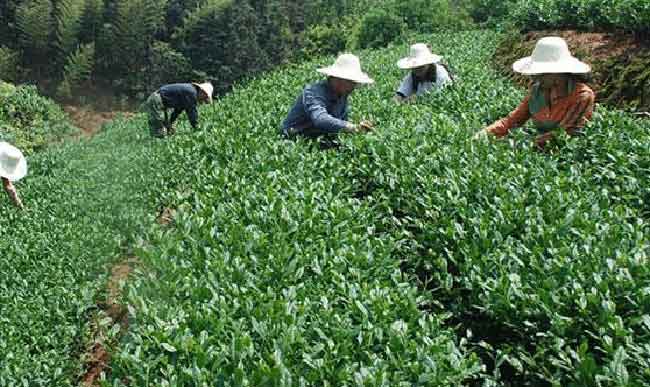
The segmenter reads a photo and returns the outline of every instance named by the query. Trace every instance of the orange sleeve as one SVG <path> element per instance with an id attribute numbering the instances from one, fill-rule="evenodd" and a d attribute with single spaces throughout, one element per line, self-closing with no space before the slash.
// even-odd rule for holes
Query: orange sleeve
<path id="1" fill-rule="evenodd" d="M 581 85 L 580 89 L 576 91 L 575 100 L 572 106 L 568 109 L 567 113 L 560 123 L 560 127 L 564 128 L 568 134 L 572 134 L 577 129 L 581 129 L 588 123 L 592 116 L 595 103 L 595 94 L 587 85 Z"/>
<path id="2" fill-rule="evenodd" d="M 527 96 L 520 105 L 505 118 L 501 119 L 490 126 L 485 130 L 499 137 L 507 135 L 510 130 L 521 126 L 530 119 L 529 102 L 530 96 Z"/>

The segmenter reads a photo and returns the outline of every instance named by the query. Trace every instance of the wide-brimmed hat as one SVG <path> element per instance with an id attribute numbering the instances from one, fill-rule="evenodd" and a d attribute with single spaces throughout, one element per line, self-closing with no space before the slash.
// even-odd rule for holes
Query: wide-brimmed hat
<path id="1" fill-rule="evenodd" d="M 22 179 L 27 173 L 27 165 L 26 160 L 21 151 L 15 147 L 5 142 L 0 142 L 0 176 L 11 181 L 16 181 Z"/>
<path id="2" fill-rule="evenodd" d="M 214 88 L 212 84 L 208 82 L 204 83 L 193 83 L 193 85 L 197 87 L 202 91 L 208 96 L 208 100 L 211 104 L 212 100 L 212 97 Z"/>
<path id="3" fill-rule="evenodd" d="M 412 69 L 423 66 L 440 62 L 443 58 L 441 56 L 433 54 L 427 45 L 423 43 L 418 43 L 410 46 L 409 57 L 403 58 L 397 62 L 398 67 L 402 69 Z"/>
<path id="4" fill-rule="evenodd" d="M 325 68 L 317 69 L 318 72 L 329 76 L 348 80 L 362 84 L 370 84 L 374 82 L 368 75 L 362 71 L 359 59 L 358 57 L 352 54 L 343 54 L 338 57 L 333 65 Z"/>
<path id="5" fill-rule="evenodd" d="M 512 65 L 514 71 L 526 75 L 553 74 L 563 73 L 582 74 L 591 72 L 591 67 L 587 64 L 582 62 L 573 56 L 570 52 L 566 41 L 560 37 L 545 37 L 538 41 L 534 50 L 532 56 L 520 59 Z"/>

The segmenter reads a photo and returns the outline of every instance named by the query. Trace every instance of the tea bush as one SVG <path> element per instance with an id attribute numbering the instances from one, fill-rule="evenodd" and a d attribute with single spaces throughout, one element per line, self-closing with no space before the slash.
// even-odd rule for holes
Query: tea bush
<path id="1" fill-rule="evenodd" d="M 547 155 L 533 152 L 526 132 L 515 133 L 509 140 L 478 143 L 468 140 L 475 131 L 508 113 L 522 99 L 522 92 L 489 70 L 489 60 L 496 43 L 496 35 L 483 31 L 419 37 L 455 64 L 462 82 L 443 93 L 430 95 L 415 105 L 395 105 L 390 98 L 403 74 L 394 65 L 407 46 L 362 53 L 362 61 L 377 85 L 357 91 L 352 98 L 353 119 L 370 118 L 378 127 L 373 135 L 343 138 L 341 149 L 321 153 L 310 142 L 287 142 L 277 137 L 277 128 L 303 84 L 318 78 L 313 70 L 333 58 L 282 70 L 237 89 L 219 102 L 202 131 L 174 142 L 174 155 L 192 160 L 191 189 L 176 192 L 172 203 L 179 209 L 174 228 L 155 232 L 151 247 L 139 251 L 150 270 L 129 286 L 132 328 L 114 357 L 113 374 L 105 384 L 208 385 L 461 385 L 483 381 L 486 385 L 641 386 L 650 381 L 650 291 L 648 213 L 649 123 L 601 108 L 582 139 L 559 138 Z M 478 368 L 477 355 L 485 368 Z"/>
<path id="2" fill-rule="evenodd" d="M 41 96 L 34 86 L 21 85 L 17 87 L 0 81 L 0 140 L 9 142 L 21 149 L 24 153 L 29 154 L 35 150 L 44 148 L 47 144 L 58 140 L 65 136 L 74 134 L 79 131 L 70 122 L 61 108 L 48 98 Z"/>
<path id="3" fill-rule="evenodd" d="M 640 34 L 642 36 L 650 31 L 650 3 L 645 0 L 624 0 L 620 1 L 604 0 L 584 0 L 580 1 L 564 0 L 514 0 L 496 3 L 490 0 L 477 0 L 472 2 L 470 12 L 476 20 L 482 22 L 492 19 L 492 21 L 503 20 L 511 21 L 520 29 L 527 31 L 531 30 L 565 28 L 575 28 L 585 30 L 623 30 Z"/>
<path id="4" fill-rule="evenodd" d="M 377 83 L 352 95 L 352 118 L 374 120 L 377 130 L 366 136 L 342 136 L 340 148 L 321 152 L 313 142 L 282 140 L 277 129 L 302 86 L 320 77 L 314 70 L 332 62 L 331 57 L 282 69 L 240 86 L 212 106 L 201 108 L 201 129 L 194 132 L 183 122 L 176 137 L 159 143 L 146 139 L 146 118 L 117 123 L 90 143 L 68 144 L 30 158 L 32 173 L 19 187 L 31 209 L 25 216 L 9 209 L 0 216 L 0 260 L 11 272 L 0 280 L 0 363 L 0 385 L 71 385 L 81 370 L 74 354 L 88 326 L 83 314 L 95 303 L 107 266 L 130 246 L 143 264 L 125 290 L 124 302 L 128 304 L 129 330 L 115 349 L 104 385 L 324 385 L 644 386 L 650 382 L 650 282 L 648 226 L 649 207 L 650 123 L 600 106 L 584 137 L 571 139 L 560 136 L 545 154 L 532 151 L 530 134 L 520 130 L 504 141 L 472 142 L 472 133 L 508 113 L 523 97 L 523 91 L 490 70 L 489 61 L 497 42 L 496 33 L 478 31 L 417 37 L 453 63 L 460 82 L 442 93 L 433 93 L 411 105 L 397 105 L 390 99 L 403 74 L 394 64 L 407 51 L 407 44 L 361 53 L 362 64 Z M 153 209 L 160 204 L 178 209 L 171 227 L 151 226 Z"/>
<path id="5" fill-rule="evenodd" d="M 82 354 L 87 351 L 91 319 L 103 297 L 109 266 L 122 259 L 145 235 L 161 200 L 159 194 L 167 189 L 175 189 L 179 176 L 169 176 L 163 168 L 167 143 L 151 143 L 146 132 L 122 120 L 108 126 L 105 132 L 96 136 L 92 141 L 71 142 L 54 146 L 28 157 L 29 175 L 16 184 L 27 209 L 22 211 L 13 208 L 4 192 L 0 197 L 0 266 L 2 270 L 0 283 L 0 386 L 75 386 L 82 371 Z"/>

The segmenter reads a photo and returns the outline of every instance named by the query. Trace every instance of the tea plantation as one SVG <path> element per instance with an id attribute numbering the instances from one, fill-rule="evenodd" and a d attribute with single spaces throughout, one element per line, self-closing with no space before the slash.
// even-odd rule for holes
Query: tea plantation
<path id="1" fill-rule="evenodd" d="M 394 63 L 407 52 L 407 44 L 360 53 L 363 65 L 377 84 L 357 91 L 352 98 L 353 120 L 372 119 L 377 129 L 368 136 L 343 136 L 341 148 L 322 151 L 314 143 L 281 140 L 276 130 L 303 84 L 319 79 L 314 69 L 330 62 L 331 58 L 286 68 L 251 81 L 202 111 L 201 131 L 193 132 L 184 124 L 173 139 L 158 143 L 147 138 L 145 117 L 118 122 L 90 142 L 63 145 L 30 158 L 30 177 L 18 185 L 30 208 L 26 214 L 6 209 L 0 219 L 0 258 L 3 272 L 0 288 L 0 385 L 61 386 L 75 384 L 83 370 L 78 358 L 88 335 L 88 314 L 99 298 L 109 265 L 125 255 L 136 254 L 142 264 L 125 287 L 124 299 L 129 311 L 129 329 L 115 345 L 104 386 L 450 386 L 473 385 L 550 386 L 642 386 L 650 384 L 650 244 L 648 228 L 650 213 L 650 122 L 600 107 L 582 139 L 559 138 L 546 154 L 532 151 L 531 136 L 522 131 L 504 141 L 471 142 L 472 133 L 508 113 L 522 99 L 523 91 L 497 76 L 488 63 L 499 37 L 488 31 L 420 36 L 447 59 L 457 76 L 456 86 L 411 105 L 396 105 L 390 98 L 402 75 Z M 159 204 L 177 209 L 173 224 L 162 228 L 152 221 Z"/>

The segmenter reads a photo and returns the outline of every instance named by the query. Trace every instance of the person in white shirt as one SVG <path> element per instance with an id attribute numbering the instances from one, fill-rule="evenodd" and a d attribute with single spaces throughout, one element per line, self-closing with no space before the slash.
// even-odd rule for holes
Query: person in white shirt
<path id="1" fill-rule="evenodd" d="M 445 65 L 441 63 L 442 57 L 432 53 L 426 44 L 418 43 L 410 46 L 410 55 L 400 60 L 397 64 L 399 68 L 406 70 L 410 70 L 409 74 L 403 79 L 399 87 L 396 91 L 395 100 L 399 102 L 408 102 L 413 101 L 416 97 L 421 96 L 433 90 L 439 90 L 448 85 L 453 84 L 453 79 Z"/>

